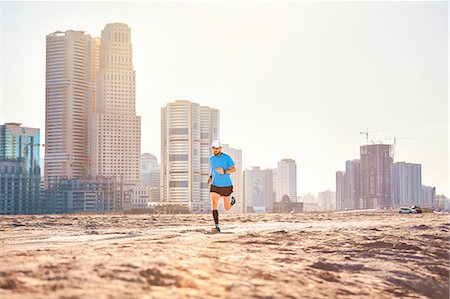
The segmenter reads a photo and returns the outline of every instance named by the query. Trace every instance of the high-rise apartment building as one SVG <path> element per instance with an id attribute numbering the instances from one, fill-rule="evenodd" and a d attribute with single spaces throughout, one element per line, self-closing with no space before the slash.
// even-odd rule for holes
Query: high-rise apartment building
<path id="1" fill-rule="evenodd" d="M 115 177 L 127 186 L 140 186 L 141 173 L 140 168 L 140 149 L 141 133 L 140 129 L 141 121 L 140 116 L 136 116 L 135 97 L 135 70 L 133 69 L 131 35 L 131 30 L 126 24 L 118 23 L 106 24 L 101 34 L 100 63 L 97 81 L 97 94 L 91 135 L 92 143 L 90 151 L 92 155 L 92 174 L 101 177 Z"/>
<path id="2" fill-rule="evenodd" d="M 436 188 L 434 187 L 426 186 L 422 185 L 421 188 L 421 195 L 420 206 L 426 208 L 436 208 L 437 205 L 436 200 Z"/>
<path id="3" fill-rule="evenodd" d="M 161 108 L 161 205 L 165 205 L 196 213 L 205 213 L 210 211 L 211 206 L 207 181 L 210 169 L 209 160 L 211 153 L 211 144 L 213 140 L 219 139 L 220 119 L 218 110 L 184 100 L 178 100 Z"/>
<path id="4" fill-rule="evenodd" d="M 352 160 L 346 161 L 345 180 L 345 197 L 346 207 L 350 209 L 358 209 L 362 208 L 360 204 L 360 186 L 361 182 L 360 173 L 361 164 L 359 159 Z"/>
<path id="5" fill-rule="evenodd" d="M 421 176 L 421 164 L 417 164 L 401 162 L 398 162 L 391 165 L 391 207 L 396 208 L 403 206 L 409 206 L 413 205 L 420 206 L 421 198 L 422 179 Z"/>
<path id="6" fill-rule="evenodd" d="M 63 32 L 57 31 L 46 36 L 46 88 L 45 163 L 45 186 L 47 186 L 48 178 L 52 177 L 79 178 L 87 176 L 90 162 L 88 154 L 89 140 L 88 128 L 92 117 L 92 111 L 96 101 L 96 92 L 95 85 L 98 66 L 99 40 L 95 39 L 81 31 L 70 30 Z"/>
<path id="7" fill-rule="evenodd" d="M 346 168 L 344 172 L 338 171 L 336 174 L 336 194 L 335 209 L 338 210 L 353 209 L 357 209 L 364 208 L 360 206 L 360 160 L 350 160 L 345 162 Z"/>

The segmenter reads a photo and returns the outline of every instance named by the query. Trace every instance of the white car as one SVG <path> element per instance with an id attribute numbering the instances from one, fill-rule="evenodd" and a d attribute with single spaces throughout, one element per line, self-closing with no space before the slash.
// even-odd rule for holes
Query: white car
<path id="1" fill-rule="evenodd" d="M 399 211 L 399 213 L 404 213 L 409 214 L 416 213 L 418 212 L 414 209 L 407 207 L 401 207 Z"/>

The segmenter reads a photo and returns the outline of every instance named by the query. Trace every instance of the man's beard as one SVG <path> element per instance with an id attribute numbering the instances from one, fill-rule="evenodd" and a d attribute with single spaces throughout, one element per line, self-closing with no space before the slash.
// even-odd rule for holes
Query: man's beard
<path id="1" fill-rule="evenodd" d="M 216 156 L 220 155 L 221 153 L 221 151 L 218 152 L 213 154 Z"/>

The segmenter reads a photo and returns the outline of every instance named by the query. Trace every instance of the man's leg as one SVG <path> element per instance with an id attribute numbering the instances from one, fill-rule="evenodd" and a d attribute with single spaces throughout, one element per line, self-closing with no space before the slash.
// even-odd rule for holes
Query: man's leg
<path id="1" fill-rule="evenodd" d="M 230 197 L 231 196 L 223 196 L 224 202 L 224 207 L 226 211 L 230 210 L 232 206 L 231 204 Z"/>
<path id="2" fill-rule="evenodd" d="M 214 220 L 216 226 L 218 226 L 219 222 L 218 213 L 218 206 L 219 200 L 221 196 L 220 194 L 213 192 L 211 192 L 210 195 L 212 203 L 212 212 Z"/>
<path id="3" fill-rule="evenodd" d="M 233 202 L 232 204 L 230 197 L 231 199 L 231 195 L 233 191 L 233 186 L 230 186 L 229 188 L 229 192 L 226 193 L 230 193 L 226 196 L 223 196 L 224 200 L 224 207 L 226 211 L 230 210 L 232 206 L 235 203 Z"/>

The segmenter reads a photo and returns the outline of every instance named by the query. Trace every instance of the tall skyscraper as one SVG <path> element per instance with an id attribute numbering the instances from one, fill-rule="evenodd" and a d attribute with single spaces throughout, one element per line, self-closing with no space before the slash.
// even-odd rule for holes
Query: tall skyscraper
<path id="1" fill-rule="evenodd" d="M 282 159 L 278 164 L 277 172 L 276 201 L 280 202 L 284 195 L 287 195 L 292 202 L 297 202 L 297 166 L 295 160 L 291 159 Z"/>
<path id="2" fill-rule="evenodd" d="M 391 208 L 390 200 L 391 192 L 390 188 L 391 178 L 391 166 L 393 161 L 392 156 L 392 146 L 387 144 L 374 144 L 370 145 L 365 145 L 360 147 L 361 164 L 360 173 L 361 181 L 360 208 L 371 208 L 382 207 Z"/>
<path id="3" fill-rule="evenodd" d="M 141 176 L 140 167 L 140 153 L 141 133 L 140 129 L 141 121 L 140 116 L 136 116 L 135 101 L 135 72 L 133 68 L 132 55 L 131 30 L 126 24 L 118 23 L 106 24 L 101 34 L 100 59 L 100 64 L 97 81 L 97 97 L 94 112 L 94 118 L 91 137 L 92 141 L 92 146 L 90 150 L 92 154 L 92 174 L 101 177 L 115 177 L 128 186 L 139 186 Z"/>
<path id="4" fill-rule="evenodd" d="M 39 129 L 33 128 L 23 127 L 18 123 L 7 123 L 0 126 L 0 214 L 21 214 L 36 213 L 40 212 L 40 208 L 39 204 L 40 200 L 40 134 Z"/>
<path id="5" fill-rule="evenodd" d="M 233 213 L 245 213 L 245 210 L 243 194 L 243 180 L 242 157 L 242 149 L 236 149 L 231 147 L 227 144 L 222 144 L 222 151 L 230 156 L 233 160 L 235 164 L 237 170 L 235 173 L 229 174 L 233 184 L 233 193 L 237 200 L 235 206 L 228 212 Z"/>
<path id="6" fill-rule="evenodd" d="M 420 201 L 422 183 L 421 174 L 421 165 L 417 164 L 401 162 L 398 162 L 391 165 L 391 207 L 397 208 L 403 206 L 408 206 L 415 205 L 420 206 Z"/>
<path id="7" fill-rule="evenodd" d="M 273 189 L 273 178 L 271 169 L 267 169 L 263 170 L 260 167 L 256 166 L 244 171 L 244 203 L 246 208 L 246 212 L 265 213 L 269 213 L 273 211 L 274 196 Z"/>
<path id="8" fill-rule="evenodd" d="M 45 186 L 47 186 L 49 177 L 82 178 L 88 174 L 89 165 L 88 152 L 89 140 L 88 127 L 90 123 L 91 113 L 96 100 L 95 80 L 98 67 L 98 56 L 99 42 L 83 32 L 70 30 L 65 32 L 55 32 L 46 36 L 46 104 L 45 157 Z"/>
<path id="9" fill-rule="evenodd" d="M 212 140 L 219 139 L 220 119 L 218 110 L 184 100 L 178 100 L 161 108 L 161 204 L 171 206 L 178 207 L 187 211 L 199 213 L 210 211 L 209 187 L 207 183 L 210 169 L 209 162 Z"/>

